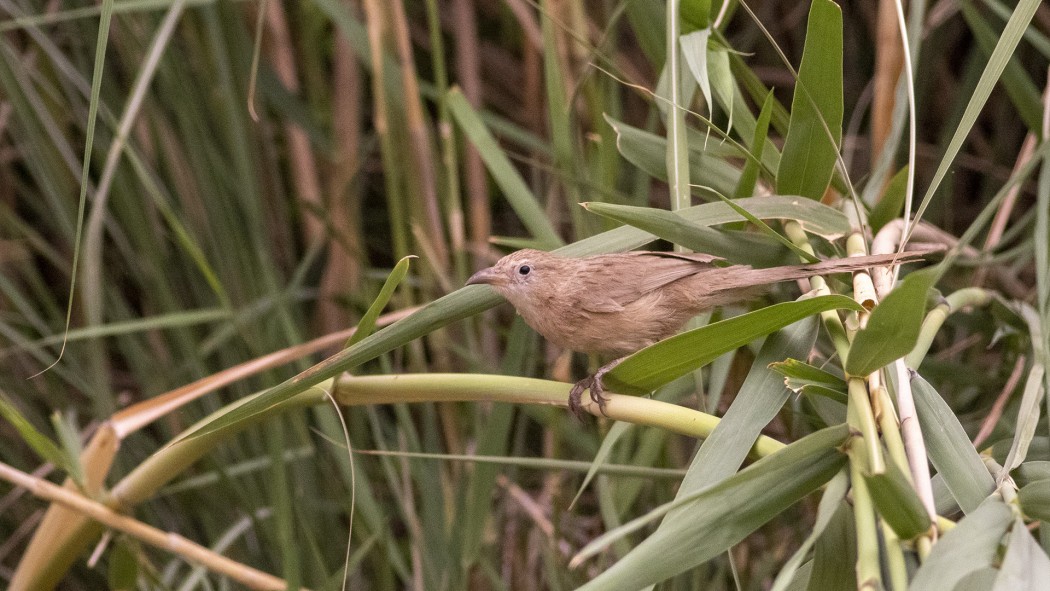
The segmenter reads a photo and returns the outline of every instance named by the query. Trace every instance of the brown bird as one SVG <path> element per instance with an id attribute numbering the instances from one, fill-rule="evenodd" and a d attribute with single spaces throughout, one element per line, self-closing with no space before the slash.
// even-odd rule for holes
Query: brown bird
<path id="1" fill-rule="evenodd" d="M 599 368 L 595 374 L 576 383 L 570 392 L 568 407 L 578 418 L 581 412 L 580 403 L 583 391 L 589 389 L 591 398 L 604 413 L 603 377 L 628 355 L 674 334 L 692 317 L 705 310 L 757 296 L 771 284 L 823 274 L 845 272 L 916 260 L 926 253 L 866 256 L 824 261 L 811 264 L 758 269 L 745 265 L 717 266 L 726 261 L 712 255 L 643 251 L 569 258 L 526 248 L 507 255 L 491 267 L 479 271 L 468 279 L 467 284 L 488 284 L 513 305 L 528 325 L 555 344 L 576 351 L 614 357 L 613 361 Z"/>

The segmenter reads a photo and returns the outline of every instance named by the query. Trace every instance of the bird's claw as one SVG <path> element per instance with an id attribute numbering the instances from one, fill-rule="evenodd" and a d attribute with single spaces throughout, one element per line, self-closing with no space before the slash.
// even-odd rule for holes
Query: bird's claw
<path id="1" fill-rule="evenodd" d="M 607 400 L 603 395 L 604 389 L 601 379 L 595 376 L 591 376 L 578 381 L 573 387 L 569 394 L 568 408 L 578 420 L 582 422 L 583 412 L 581 403 L 583 392 L 589 390 L 591 400 L 598 405 L 599 409 L 604 416 L 608 416 L 605 409 Z"/>

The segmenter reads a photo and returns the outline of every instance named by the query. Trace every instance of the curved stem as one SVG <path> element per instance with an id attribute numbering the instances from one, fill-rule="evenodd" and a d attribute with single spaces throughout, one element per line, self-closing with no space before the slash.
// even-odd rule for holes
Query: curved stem
<path id="1" fill-rule="evenodd" d="M 961 289 L 949 295 L 940 303 L 928 312 L 921 328 L 919 337 L 911 352 L 904 358 L 907 368 L 913 370 L 917 369 L 926 355 L 938 331 L 950 314 L 965 307 L 984 307 L 992 301 L 993 293 L 983 288 L 970 287 Z"/>
<path id="2" fill-rule="evenodd" d="M 402 375 L 345 376 L 338 379 L 333 395 L 341 405 L 362 405 L 419 402 L 483 401 L 561 406 L 566 406 L 571 384 L 547 380 L 499 375 L 469 374 L 400 374 Z M 605 414 L 611 419 L 662 428 L 676 433 L 699 438 L 707 438 L 721 420 L 717 417 L 681 406 L 641 397 L 617 394 L 606 391 Z M 783 443 L 765 436 L 759 436 L 749 454 L 754 458 L 765 457 L 785 447 Z M 580 407 L 600 417 L 598 405 L 585 399 Z"/>

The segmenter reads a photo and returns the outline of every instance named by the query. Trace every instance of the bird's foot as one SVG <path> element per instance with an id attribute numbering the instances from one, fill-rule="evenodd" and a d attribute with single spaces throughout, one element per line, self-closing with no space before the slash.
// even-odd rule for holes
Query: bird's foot
<path id="1" fill-rule="evenodd" d="M 574 385 L 569 394 L 568 405 L 569 410 L 579 422 L 583 422 L 583 411 L 581 403 L 583 392 L 591 386 L 592 378 L 588 377 L 579 381 Z"/>
<path id="2" fill-rule="evenodd" d="M 581 423 L 583 412 L 581 404 L 582 395 L 585 390 L 589 390 L 589 395 L 592 401 L 597 404 L 599 409 L 603 416 L 608 416 L 606 412 L 606 404 L 608 399 L 603 396 L 604 388 L 603 379 L 605 375 L 619 364 L 624 358 L 620 358 L 601 367 L 592 375 L 577 382 L 569 393 L 568 408 Z"/>
<path id="3" fill-rule="evenodd" d="M 601 394 L 605 391 L 600 379 L 596 376 L 590 376 L 577 382 L 573 387 L 569 394 L 568 407 L 577 420 L 582 422 L 584 412 L 581 403 L 583 393 L 586 389 L 590 391 L 590 399 L 598 405 L 599 409 L 603 415 L 607 416 L 605 409 L 607 399 Z"/>

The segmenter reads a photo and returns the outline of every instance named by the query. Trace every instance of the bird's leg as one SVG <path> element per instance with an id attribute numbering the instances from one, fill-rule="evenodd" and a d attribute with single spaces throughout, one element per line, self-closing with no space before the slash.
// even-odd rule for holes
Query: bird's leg
<path id="1" fill-rule="evenodd" d="M 626 356 L 614 360 L 602 366 L 592 375 L 577 382 L 569 393 L 568 408 L 582 422 L 582 415 L 581 400 L 583 391 L 589 389 L 591 401 L 597 403 L 602 414 L 606 416 L 605 408 L 607 399 L 603 395 L 604 389 L 603 380 L 604 376 L 622 362 Z"/>

